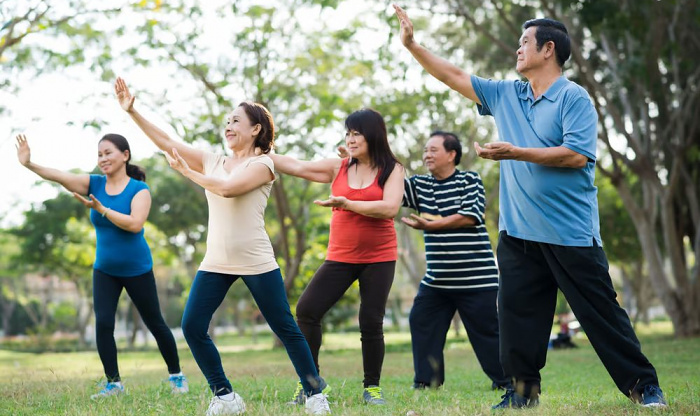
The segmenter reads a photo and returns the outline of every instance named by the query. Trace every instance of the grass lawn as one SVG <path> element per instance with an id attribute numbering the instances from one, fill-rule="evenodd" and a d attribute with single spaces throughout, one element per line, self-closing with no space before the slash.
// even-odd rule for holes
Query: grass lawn
<path id="1" fill-rule="evenodd" d="M 188 349 L 183 344 L 180 353 L 183 370 L 190 380 L 190 394 L 173 397 L 168 390 L 166 368 L 157 350 L 142 352 L 123 352 L 119 354 L 120 370 L 128 394 L 99 401 L 89 400 L 102 373 L 102 368 L 96 352 L 31 354 L 0 350 L 0 415 L 203 415 L 210 399 L 210 392 Z M 358 333 L 326 335 L 321 356 L 322 374 L 331 386 L 331 411 L 337 415 L 492 415 L 490 406 L 500 401 L 500 393 L 490 391 L 490 382 L 480 369 L 470 345 L 462 339 L 451 338 L 446 349 L 446 385 L 438 391 L 412 391 L 412 359 L 409 334 L 387 334 L 387 350 L 381 383 L 388 403 L 385 407 L 366 407 L 361 400 L 362 363 Z M 543 375 L 543 392 L 540 406 L 534 409 L 498 413 L 532 415 L 687 415 L 700 414 L 700 339 L 674 340 L 669 324 L 658 323 L 638 330 L 644 351 L 657 369 L 661 384 L 670 406 L 668 410 L 646 409 L 629 401 L 617 389 L 586 340 L 576 340 L 579 349 L 550 351 Z M 266 349 L 242 351 L 236 347 L 236 338 L 220 338 L 224 366 L 235 390 L 244 398 L 250 415 L 304 415 L 303 408 L 284 405 L 292 394 L 296 383 L 294 371 L 284 351 Z M 260 336 L 260 345 L 271 346 L 270 337 Z"/>

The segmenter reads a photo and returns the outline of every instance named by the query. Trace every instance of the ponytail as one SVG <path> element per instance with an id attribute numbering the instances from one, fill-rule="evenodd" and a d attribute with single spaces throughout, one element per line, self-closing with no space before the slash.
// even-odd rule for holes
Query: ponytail
<path id="1" fill-rule="evenodd" d="M 144 182 L 146 181 L 146 174 L 144 169 L 139 166 L 135 165 L 133 165 L 127 162 L 126 167 L 126 172 L 128 176 L 134 179 Z"/>

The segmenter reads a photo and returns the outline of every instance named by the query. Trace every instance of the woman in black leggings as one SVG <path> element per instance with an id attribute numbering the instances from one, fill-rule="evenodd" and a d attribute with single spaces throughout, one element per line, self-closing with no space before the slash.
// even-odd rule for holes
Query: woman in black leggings
<path id="1" fill-rule="evenodd" d="M 107 134 L 98 143 L 98 165 L 103 174 L 97 175 L 68 173 L 32 163 L 29 145 L 24 135 L 17 136 L 17 156 L 21 164 L 44 179 L 58 183 L 68 190 L 87 207 L 91 208 L 90 218 L 95 228 L 97 243 L 93 274 L 93 292 L 96 323 L 96 338 L 98 353 L 102 362 L 107 381 L 104 387 L 97 393 L 92 395 L 93 399 L 124 393 L 118 368 L 116 345 L 114 335 L 116 309 L 122 290 L 126 290 L 148 328 L 155 338 L 161 353 L 168 367 L 169 379 L 173 393 L 186 393 L 188 389 L 187 381 L 181 372 L 176 344 L 172 333 L 166 324 L 160 310 L 152 267 L 152 259 L 150 249 L 144 237 L 143 227 L 149 213 L 151 202 L 149 189 L 145 182 L 145 173 L 140 167 L 130 164 L 131 154 L 129 144 L 123 136 L 115 134 Z M 89 195 L 88 200 L 81 195 Z"/>

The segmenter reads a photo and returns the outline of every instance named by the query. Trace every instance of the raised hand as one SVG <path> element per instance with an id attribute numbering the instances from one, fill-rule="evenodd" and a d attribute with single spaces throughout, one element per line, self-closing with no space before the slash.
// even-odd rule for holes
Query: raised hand
<path id="1" fill-rule="evenodd" d="M 122 78 L 118 77 L 115 83 L 115 92 L 118 100 L 123 110 L 128 112 L 132 110 L 135 98 L 130 92 L 125 82 Z"/>
<path id="2" fill-rule="evenodd" d="M 400 23 L 400 38 L 402 43 L 405 47 L 409 47 L 414 41 L 413 34 L 413 25 L 406 12 L 402 8 L 395 4 L 393 4 L 395 11 L 397 17 Z"/>
<path id="3" fill-rule="evenodd" d="M 321 206 L 328 207 L 346 208 L 345 207 L 348 201 L 346 197 L 338 196 L 331 196 L 326 200 L 314 200 L 314 204 Z"/>
<path id="4" fill-rule="evenodd" d="M 25 135 L 21 134 L 16 136 L 16 142 L 17 156 L 20 163 L 24 166 L 29 165 L 31 157 L 30 150 L 27 140 Z"/>
<path id="5" fill-rule="evenodd" d="M 348 151 L 346 146 L 342 145 L 339 145 L 337 149 L 337 155 L 341 158 L 346 158 L 350 155 Z"/>

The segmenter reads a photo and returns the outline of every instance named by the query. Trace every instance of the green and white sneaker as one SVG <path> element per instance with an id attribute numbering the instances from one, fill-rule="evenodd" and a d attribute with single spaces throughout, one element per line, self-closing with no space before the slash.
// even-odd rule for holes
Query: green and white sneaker
<path id="1" fill-rule="evenodd" d="M 364 388 L 363 395 L 363 399 L 366 404 L 377 405 L 382 405 L 386 404 L 382 391 L 381 387 L 372 385 Z"/>
<path id="2" fill-rule="evenodd" d="M 306 403 L 307 397 L 304 391 L 302 383 L 299 381 L 296 386 L 294 393 L 291 399 L 287 404 L 290 405 L 303 405 Z M 332 390 L 330 386 L 321 378 L 321 392 L 327 396 L 330 392 Z"/>
<path id="3" fill-rule="evenodd" d="M 124 393 L 124 388 L 121 382 L 106 382 L 103 387 L 98 393 L 91 395 L 91 399 L 95 400 L 96 399 L 100 399 L 106 397 L 118 395 Z"/>

